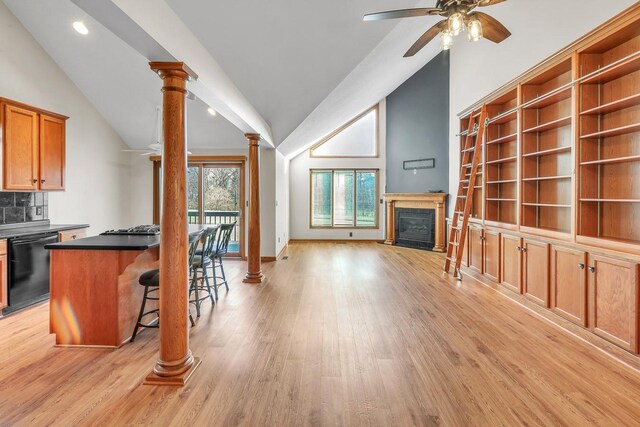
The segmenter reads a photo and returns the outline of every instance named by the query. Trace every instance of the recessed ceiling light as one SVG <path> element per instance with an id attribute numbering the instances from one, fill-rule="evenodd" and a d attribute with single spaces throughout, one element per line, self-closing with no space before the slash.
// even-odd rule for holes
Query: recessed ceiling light
<path id="1" fill-rule="evenodd" d="M 77 21 L 73 22 L 73 28 L 79 33 L 83 35 L 87 35 L 89 32 L 89 31 L 85 24 L 81 21 Z"/>
<path id="2" fill-rule="evenodd" d="M 216 111 L 213 108 L 209 107 L 208 110 L 207 110 L 210 115 L 214 116 L 216 115 Z"/>

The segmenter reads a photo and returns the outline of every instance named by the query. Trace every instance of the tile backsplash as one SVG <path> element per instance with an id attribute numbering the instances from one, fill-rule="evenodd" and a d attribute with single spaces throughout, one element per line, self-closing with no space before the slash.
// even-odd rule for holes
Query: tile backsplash
<path id="1" fill-rule="evenodd" d="M 8 224 L 30 222 L 48 219 L 48 193 L 44 192 L 0 192 L 0 224 Z"/>

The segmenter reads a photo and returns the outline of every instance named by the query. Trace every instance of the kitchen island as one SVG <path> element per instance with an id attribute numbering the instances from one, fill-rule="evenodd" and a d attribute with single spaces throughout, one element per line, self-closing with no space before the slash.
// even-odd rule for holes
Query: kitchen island
<path id="1" fill-rule="evenodd" d="M 86 238 L 51 244 L 45 247 L 51 250 L 50 303 L 50 332 L 56 335 L 56 346 L 81 346 L 118 347 L 130 339 L 140 308 L 144 288 L 137 283 L 142 273 L 159 267 L 159 255 L 160 235 L 100 235 Z M 207 227 L 190 225 L 189 232 L 194 233 Z M 151 300 L 146 309 L 156 308 L 150 306 Z"/>

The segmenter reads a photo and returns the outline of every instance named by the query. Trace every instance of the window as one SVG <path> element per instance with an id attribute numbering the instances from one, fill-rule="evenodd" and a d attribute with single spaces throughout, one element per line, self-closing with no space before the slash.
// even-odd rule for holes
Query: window
<path id="1" fill-rule="evenodd" d="M 377 189 L 378 175 L 378 170 L 355 170 L 337 169 L 335 170 L 311 170 L 310 176 L 311 218 L 310 217 L 311 227 L 350 227 L 377 228 L 377 206 L 378 193 Z"/>
<path id="2" fill-rule="evenodd" d="M 377 157 L 377 134 L 378 108 L 375 106 L 339 128 L 328 136 L 310 148 L 310 157 L 324 157 L 335 158 L 344 157 L 348 158 L 369 157 Z"/>

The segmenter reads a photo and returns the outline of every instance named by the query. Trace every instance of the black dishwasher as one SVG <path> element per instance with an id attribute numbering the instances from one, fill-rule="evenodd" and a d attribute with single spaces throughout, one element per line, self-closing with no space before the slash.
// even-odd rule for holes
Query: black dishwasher
<path id="1" fill-rule="evenodd" d="M 40 234 L 9 239 L 8 292 L 8 306 L 2 314 L 8 314 L 48 298 L 50 290 L 50 258 L 49 251 L 44 246 L 58 241 L 58 233 L 44 233 Z"/>

